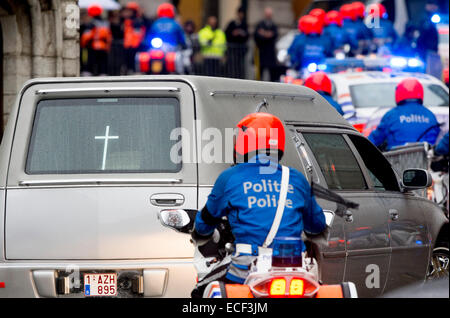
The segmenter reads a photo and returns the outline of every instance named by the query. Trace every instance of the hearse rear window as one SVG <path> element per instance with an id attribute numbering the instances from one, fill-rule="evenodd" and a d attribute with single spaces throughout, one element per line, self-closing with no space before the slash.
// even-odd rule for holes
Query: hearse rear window
<path id="1" fill-rule="evenodd" d="M 142 173 L 177 172 L 181 170 L 181 163 L 172 161 L 170 157 L 171 150 L 180 140 L 170 140 L 170 135 L 173 129 L 180 127 L 180 108 L 178 98 L 106 98 L 102 99 L 82 98 L 80 99 L 67 99 L 43 100 L 38 102 L 26 166 L 26 174 L 82 174 L 105 173 Z"/>

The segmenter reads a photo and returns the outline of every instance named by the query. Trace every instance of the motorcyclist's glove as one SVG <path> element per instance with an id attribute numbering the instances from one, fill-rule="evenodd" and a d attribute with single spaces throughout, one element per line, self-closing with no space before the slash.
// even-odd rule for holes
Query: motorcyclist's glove
<path id="1" fill-rule="evenodd" d="M 207 235 L 205 236 L 200 234 L 194 229 L 191 234 L 191 238 L 194 243 L 198 246 L 200 246 L 204 245 L 209 241 L 212 239 L 215 242 L 213 243 L 218 243 L 220 239 L 220 234 L 218 230 L 216 229 L 209 235 Z"/>

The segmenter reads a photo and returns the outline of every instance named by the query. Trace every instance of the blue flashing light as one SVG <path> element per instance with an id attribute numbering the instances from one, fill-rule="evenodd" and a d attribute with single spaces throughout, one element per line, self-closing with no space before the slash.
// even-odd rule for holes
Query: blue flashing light
<path id="1" fill-rule="evenodd" d="M 419 59 L 415 58 L 410 58 L 408 61 L 408 66 L 412 68 L 420 67 L 422 64 L 422 63 Z"/>
<path id="2" fill-rule="evenodd" d="M 319 64 L 318 67 L 319 70 L 322 71 L 326 71 L 327 69 L 327 65 L 325 64 Z"/>
<path id="3" fill-rule="evenodd" d="M 402 68 L 407 66 L 408 62 L 406 58 L 400 57 L 393 57 L 390 62 L 391 67 L 396 68 Z"/>
<path id="4" fill-rule="evenodd" d="M 302 267 L 302 242 L 300 238 L 294 237 L 280 237 L 274 239 L 273 245 L 272 260 L 272 266 L 277 267 Z"/>
<path id="5" fill-rule="evenodd" d="M 151 40 L 151 43 L 152 47 L 158 49 L 162 47 L 163 43 L 162 39 L 156 37 Z"/>
<path id="6" fill-rule="evenodd" d="M 307 70 L 311 73 L 313 73 L 317 71 L 318 67 L 316 63 L 311 63 L 307 66 Z"/>
<path id="7" fill-rule="evenodd" d="M 435 14 L 431 17 L 431 21 L 436 24 L 440 23 L 441 22 L 441 18 L 439 14 Z"/>

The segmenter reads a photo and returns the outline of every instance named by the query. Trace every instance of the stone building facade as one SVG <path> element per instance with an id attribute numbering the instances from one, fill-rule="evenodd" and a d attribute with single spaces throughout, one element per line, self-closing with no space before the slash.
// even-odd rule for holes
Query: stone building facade
<path id="1" fill-rule="evenodd" d="M 79 36 L 78 29 L 79 11 L 76 0 L 0 0 L 0 67 L 0 106 L 3 116 L 3 120 L 0 132 L 2 132 L 18 92 L 25 81 L 37 77 L 70 76 L 79 76 Z"/>

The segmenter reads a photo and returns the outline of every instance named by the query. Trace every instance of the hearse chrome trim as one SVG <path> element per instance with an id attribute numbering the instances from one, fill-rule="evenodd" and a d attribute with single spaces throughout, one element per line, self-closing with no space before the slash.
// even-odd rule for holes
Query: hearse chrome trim
<path id="1" fill-rule="evenodd" d="M 102 88 L 98 87 L 92 88 L 74 88 L 52 89 L 46 89 L 38 90 L 34 93 L 37 95 L 43 95 L 52 94 L 67 93 L 90 92 L 99 93 L 122 92 L 126 92 L 135 91 L 144 92 L 149 91 L 153 92 L 157 91 L 166 92 L 179 92 L 181 89 L 174 87 L 110 87 Z"/>
<path id="2" fill-rule="evenodd" d="M 168 178 L 166 179 L 72 179 L 50 180 L 31 180 L 19 181 L 19 186 L 35 186 L 58 185 L 84 185 L 91 184 L 95 185 L 110 184 L 165 184 L 180 183 L 183 181 L 180 179 L 174 179 Z"/>
<path id="3" fill-rule="evenodd" d="M 316 98 L 313 96 L 300 94 L 296 94 L 274 93 L 265 93 L 255 92 L 233 91 L 213 91 L 209 93 L 211 94 L 209 95 L 213 97 L 217 95 L 233 95 L 233 97 L 240 96 L 266 97 L 270 97 L 274 99 L 278 97 L 295 99 L 296 98 L 304 100 L 312 101 Z"/>

